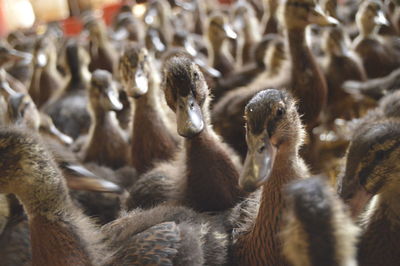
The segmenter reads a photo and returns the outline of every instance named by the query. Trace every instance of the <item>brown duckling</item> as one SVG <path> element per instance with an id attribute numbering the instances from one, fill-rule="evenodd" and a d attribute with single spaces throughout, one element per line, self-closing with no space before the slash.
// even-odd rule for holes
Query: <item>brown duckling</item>
<path id="1" fill-rule="evenodd" d="M 57 68 L 57 51 L 56 46 L 51 37 L 45 36 L 41 36 L 38 40 L 35 47 L 34 56 L 34 68 L 31 83 L 29 89 L 29 93 L 36 105 L 40 108 L 56 93 L 61 90 L 64 85 L 64 79 L 61 75 Z"/>
<path id="2" fill-rule="evenodd" d="M 139 205 L 146 207 L 165 201 L 169 201 L 182 203 L 200 211 L 221 211 L 234 206 L 245 194 L 238 186 L 240 163 L 234 152 L 220 140 L 211 127 L 209 120 L 208 106 L 210 98 L 208 89 L 203 75 L 198 66 L 188 57 L 181 55 L 170 58 L 164 65 L 164 91 L 168 106 L 175 112 L 177 121 L 177 133 L 185 138 L 184 147 L 177 155 L 175 161 L 162 163 L 158 165 L 139 179 L 130 191 L 130 197 L 127 203 L 128 208 L 133 208 Z"/>
<path id="3" fill-rule="evenodd" d="M 237 40 L 236 62 L 237 66 L 241 66 L 254 61 L 254 59 L 252 51 L 256 45 L 261 39 L 262 35 L 261 37 L 259 26 L 259 22 L 255 16 L 255 12 L 251 4 L 247 3 L 243 1 L 238 1 L 234 6 L 232 12 L 233 27 L 234 27 L 236 33 L 238 33 Z"/>
<path id="4" fill-rule="evenodd" d="M 284 198 L 284 186 L 294 180 L 309 177 L 309 172 L 304 162 L 299 156 L 299 149 L 303 141 L 305 134 L 296 106 L 294 98 L 284 90 L 269 89 L 257 93 L 250 101 L 245 108 L 246 126 L 246 136 L 248 151 L 242 172 L 239 181 L 240 186 L 247 191 L 253 191 L 258 188 L 262 188 L 260 203 L 258 210 L 253 213 L 253 217 L 243 224 L 237 225 L 233 232 L 232 263 L 239 265 L 289 265 L 282 253 L 282 242 L 280 238 L 283 222 L 283 213 L 285 209 Z"/>
<path id="5" fill-rule="evenodd" d="M 116 21 L 114 26 L 114 30 L 113 37 L 114 41 L 120 42 L 121 40 L 125 40 L 142 43 L 144 39 L 144 26 L 141 21 L 134 16 L 131 11 L 127 12 L 122 12 L 116 16 Z"/>
<path id="6" fill-rule="evenodd" d="M 72 39 L 67 43 L 65 50 L 65 59 L 70 75 L 69 79 L 65 87 L 51 98 L 43 109 L 46 113 L 50 115 L 55 125 L 64 133 L 75 139 L 80 135 L 87 132 L 90 126 L 90 116 L 86 107 L 87 105 L 87 89 L 89 85 L 91 75 L 88 69 L 89 61 L 90 59 L 88 53 L 80 46 L 76 40 Z"/>
<path id="7" fill-rule="evenodd" d="M 151 55 L 147 53 L 147 49 L 138 45 L 132 45 L 127 47 L 120 60 L 119 70 L 122 82 L 128 95 L 135 98 L 135 106 L 133 126 L 131 140 L 131 156 L 132 164 L 140 174 L 141 174 L 153 168 L 155 162 L 160 161 L 170 160 L 174 157 L 178 147 L 178 142 L 172 131 L 169 120 L 166 114 L 162 100 L 163 95 L 160 87 L 160 83 L 157 71 L 151 61 Z"/>
<path id="8" fill-rule="evenodd" d="M 360 218 L 362 229 L 358 249 L 358 259 L 359 265 L 397 265 L 400 258 L 400 253 L 398 249 L 400 236 L 399 203 L 398 197 L 400 189 L 398 185 L 398 172 L 399 145 L 400 123 L 396 120 L 382 120 L 378 122 L 368 123 L 357 129 L 351 141 L 347 154 L 345 171 L 339 183 L 339 194 L 348 204 L 355 218 Z M 367 211 L 362 212 L 373 197 L 376 201 L 369 204 Z"/>
<path id="9" fill-rule="evenodd" d="M 171 43 L 172 39 L 173 33 L 172 25 L 170 19 L 172 18 L 172 14 L 171 7 L 168 1 L 156 0 L 151 0 L 148 4 L 146 12 L 144 16 L 144 22 L 149 26 L 153 28 L 157 29 L 161 37 L 161 39 L 165 40 L 165 45 L 167 46 Z"/>
<path id="10" fill-rule="evenodd" d="M 267 0 L 262 2 L 264 2 L 264 10 L 265 10 L 261 23 L 263 31 L 263 34 L 269 34 L 273 33 L 274 34 L 278 33 L 278 20 L 276 15 L 279 4 L 279 1 L 275 0 Z"/>
<path id="11" fill-rule="evenodd" d="M 281 75 L 286 73 L 285 61 L 286 59 L 284 46 L 284 42 L 279 38 L 269 41 L 267 50 L 264 54 L 264 59 L 266 67 L 265 71 L 256 77 L 250 84 L 245 87 L 236 89 L 229 92 L 217 102 L 213 108 L 212 119 L 215 129 L 223 138 L 226 142 L 232 146 L 241 156 L 244 159 L 247 149 L 245 138 L 245 127 L 244 129 L 245 120 L 243 115 L 243 111 L 246 105 L 251 98 L 260 91 L 263 90 L 262 84 L 273 85 L 281 84 L 282 85 L 287 82 L 287 78 Z"/>
<path id="12" fill-rule="evenodd" d="M 88 14 L 85 23 L 84 27 L 88 34 L 89 42 L 89 52 L 91 60 L 89 66 L 89 70 L 92 72 L 97 69 L 101 69 L 106 70 L 112 73 L 116 73 L 117 61 L 117 54 L 108 37 L 107 28 L 104 22 L 101 18 L 96 18 L 94 15 Z"/>
<path id="13" fill-rule="evenodd" d="M 356 246 L 359 228 L 354 225 L 345 206 L 329 186 L 329 185 L 320 178 L 315 177 L 301 180 L 289 185 L 285 190 L 287 205 L 285 212 L 285 223 L 282 235 L 283 247 L 283 252 L 292 265 L 297 266 L 317 266 L 321 265 L 344 266 L 357 266 L 356 255 L 357 251 Z"/>
<path id="14" fill-rule="evenodd" d="M 97 227 L 74 206 L 69 195 L 61 174 L 53 160 L 35 137 L 19 130 L 2 128 L 0 132 L 0 149 L 4 163 L 0 164 L 0 192 L 5 193 L 14 193 L 23 204 L 28 216 L 32 250 L 32 265 L 142 265 L 146 264 L 157 265 L 220 265 L 224 263 L 227 253 L 227 239 L 223 229 L 214 221 L 212 217 L 200 216 L 192 211 L 181 207 L 160 207 L 144 212 L 136 210 L 101 228 Z"/>
<path id="15" fill-rule="evenodd" d="M 229 26 L 227 17 L 222 13 L 214 13 L 209 16 L 207 26 L 206 37 L 209 43 L 207 44 L 209 45 L 208 49 L 209 65 L 216 69 L 221 73 L 223 77 L 229 76 L 234 70 L 234 66 L 235 64 L 232 56 L 226 47 L 228 43 L 224 41 L 228 38 L 232 39 L 236 39 L 237 35 L 232 29 L 231 26 Z"/>
<path id="16" fill-rule="evenodd" d="M 115 169 L 122 167 L 130 163 L 128 138 L 120 127 L 114 111 L 121 110 L 123 106 L 118 97 L 118 92 L 111 75 L 108 71 L 99 69 L 92 73 L 91 84 L 89 90 L 89 111 L 91 115 L 91 119 L 92 123 L 86 145 L 84 147 L 82 157 L 84 162 L 95 162 L 101 165 L 105 165 Z"/>
<path id="17" fill-rule="evenodd" d="M 387 24 L 388 22 L 383 13 L 382 8 L 382 3 L 379 1 L 373 0 L 363 1 L 357 13 L 356 20 L 360 33 L 354 41 L 353 48 L 358 54 L 362 60 L 365 69 L 367 74 L 368 78 L 373 78 L 382 77 L 387 75 L 394 70 L 399 67 L 398 55 L 394 54 L 394 51 L 384 43 L 382 38 L 377 33 L 380 25 Z"/>
<path id="18" fill-rule="evenodd" d="M 331 124 L 336 118 L 340 118 L 349 120 L 352 118 L 357 116 L 357 103 L 355 99 L 345 91 L 343 90 L 342 85 L 344 81 L 348 80 L 365 81 L 367 77 L 361 61 L 356 55 L 351 53 L 348 47 L 349 39 L 344 30 L 339 27 L 325 29 L 323 36 L 323 49 L 325 52 L 325 57 L 322 63 L 322 67 L 328 86 L 328 93 L 326 111 L 327 124 Z"/>

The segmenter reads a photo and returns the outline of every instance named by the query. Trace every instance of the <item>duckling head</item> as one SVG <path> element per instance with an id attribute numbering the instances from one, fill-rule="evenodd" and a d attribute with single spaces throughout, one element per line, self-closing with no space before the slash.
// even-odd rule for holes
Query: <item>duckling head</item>
<path id="1" fill-rule="evenodd" d="M 89 89 L 89 97 L 91 106 L 95 111 L 99 109 L 107 111 L 118 111 L 122 110 L 123 106 L 119 99 L 119 94 L 114 81 L 113 80 L 111 73 L 105 70 L 97 69 L 99 70 L 94 71 L 92 75 L 90 88 Z"/>
<path id="2" fill-rule="evenodd" d="M 50 62 L 52 62 L 56 63 L 57 57 L 57 51 L 53 38 L 49 38 L 49 36 L 41 36 L 38 40 L 35 45 L 34 52 L 34 57 L 33 61 L 36 67 L 43 68 Z"/>
<path id="3" fill-rule="evenodd" d="M 32 59 L 32 55 L 28 53 L 22 52 L 11 48 L 4 44 L 0 44 L 0 67 L 8 63 L 14 63 L 18 61 L 25 61 L 30 62 Z"/>
<path id="4" fill-rule="evenodd" d="M 223 14 L 218 12 L 211 14 L 208 21 L 208 31 L 207 29 L 208 38 L 213 45 L 216 46 L 220 46 L 226 38 L 235 39 L 237 38 L 237 34 L 233 31 L 232 27 L 229 25 L 227 17 Z"/>
<path id="5" fill-rule="evenodd" d="M 51 117 L 46 114 L 41 112 L 40 115 L 40 131 L 43 131 L 50 134 L 52 136 L 59 140 L 64 144 L 66 145 L 70 145 L 73 143 L 73 139 L 67 135 L 59 131 L 59 129 L 55 126 Z"/>
<path id="6" fill-rule="evenodd" d="M 245 107 L 246 131 L 246 139 L 248 150 L 242 173 L 239 180 L 239 185 L 244 189 L 251 192 L 268 181 L 274 166 L 275 158 L 283 156 L 286 160 L 297 159 L 298 150 L 303 141 L 305 133 L 296 108 L 295 100 L 285 90 L 267 89 L 256 94 Z"/>
<path id="7" fill-rule="evenodd" d="M 383 12 L 383 7 L 381 2 L 376 0 L 367 0 L 362 3 L 356 15 L 356 22 L 359 29 L 361 35 L 366 36 L 376 34 L 382 25 L 388 25 L 389 23 L 385 16 Z"/>
<path id="8" fill-rule="evenodd" d="M 323 48 L 328 55 L 333 55 L 340 56 L 348 54 L 348 48 L 349 42 L 350 42 L 348 37 L 344 31 L 341 27 L 330 27 L 326 29 L 325 30 L 323 34 Z"/>
<path id="9" fill-rule="evenodd" d="M 119 71 L 121 79 L 126 91 L 128 96 L 136 98 L 140 97 L 148 92 L 149 84 L 149 79 L 150 71 L 148 54 L 147 49 L 136 44 L 132 44 L 127 47 L 122 55 L 120 59 L 119 67 Z"/>
<path id="10" fill-rule="evenodd" d="M 207 114 L 208 112 L 208 97 L 209 91 L 204 77 L 198 65 L 188 56 L 182 54 L 169 58 L 164 65 L 164 79 L 163 84 L 167 105 L 176 113 L 178 134 L 188 138 L 193 137 L 200 133 L 205 127 L 208 120 Z"/>
<path id="11" fill-rule="evenodd" d="M 398 176 L 400 169 L 398 162 L 400 151 L 400 142 L 398 137 L 400 133 L 400 123 L 394 120 L 387 120 L 385 121 L 365 124 L 358 129 L 352 138 L 347 152 L 346 165 L 344 173 L 339 180 L 338 187 L 338 192 L 343 199 L 348 202 L 354 216 L 357 216 L 363 209 L 373 195 L 384 193 L 399 189 L 400 183 Z"/>
<path id="12" fill-rule="evenodd" d="M 21 93 L 16 93 L 9 96 L 8 101 L 8 114 L 9 122 L 14 125 L 25 126 L 30 129 L 37 131 L 40 125 L 40 117 L 38 109 L 29 95 Z"/>
<path id="13" fill-rule="evenodd" d="M 327 15 L 323 12 L 320 6 L 313 0 L 283 0 L 280 5 L 278 13 L 281 21 L 288 29 L 303 29 L 307 26 L 311 24 L 315 24 L 321 26 L 331 26 L 336 25 L 339 23 L 337 19 Z"/>

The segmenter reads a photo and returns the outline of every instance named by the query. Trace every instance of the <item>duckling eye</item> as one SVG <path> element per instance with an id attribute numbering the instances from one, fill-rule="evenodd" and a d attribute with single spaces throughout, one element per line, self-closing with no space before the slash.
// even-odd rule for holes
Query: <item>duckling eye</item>
<path id="1" fill-rule="evenodd" d="M 277 117 L 281 117 L 285 112 L 285 110 L 281 107 L 280 106 L 277 110 L 276 115 Z"/>

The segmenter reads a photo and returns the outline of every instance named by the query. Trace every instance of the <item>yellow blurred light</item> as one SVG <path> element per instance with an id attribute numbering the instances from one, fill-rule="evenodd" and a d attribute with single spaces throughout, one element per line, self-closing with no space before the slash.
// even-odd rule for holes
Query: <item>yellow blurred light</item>
<path id="1" fill-rule="evenodd" d="M 135 4 L 132 8 L 132 12 L 136 17 L 141 19 L 144 15 L 146 11 L 146 5 L 142 3 L 143 4 Z"/>

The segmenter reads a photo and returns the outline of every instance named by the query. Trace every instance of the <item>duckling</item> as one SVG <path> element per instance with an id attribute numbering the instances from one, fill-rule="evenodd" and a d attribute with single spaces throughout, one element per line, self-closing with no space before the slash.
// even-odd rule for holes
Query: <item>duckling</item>
<path id="1" fill-rule="evenodd" d="M 91 115 L 92 124 L 89 132 L 89 136 L 86 144 L 84 148 L 82 157 L 84 162 L 95 162 L 101 165 L 105 165 L 114 168 L 119 168 L 130 163 L 129 148 L 127 137 L 119 126 L 118 121 L 113 111 L 121 110 L 123 106 L 118 97 L 118 92 L 113 81 L 112 76 L 108 71 L 102 70 L 97 70 L 92 74 L 91 84 L 89 90 L 89 111 Z"/>
<path id="2" fill-rule="evenodd" d="M 276 0 L 270 0 L 266 1 L 262 1 L 264 2 L 264 10 L 265 10 L 261 23 L 264 35 L 273 33 L 274 34 L 278 33 L 278 21 L 276 15 L 279 4 L 280 3 Z"/>
<path id="3" fill-rule="evenodd" d="M 141 174 L 153 168 L 156 161 L 172 160 L 178 147 L 178 140 L 173 134 L 169 125 L 170 123 L 161 100 L 162 95 L 157 71 L 151 61 L 151 55 L 147 53 L 147 49 L 138 45 L 132 45 L 127 47 L 120 60 L 119 70 L 122 82 L 128 95 L 135 98 L 135 106 L 133 126 L 131 140 L 131 154 L 132 164 L 140 174 Z"/>
<path id="4" fill-rule="evenodd" d="M 310 0 L 288 0 L 282 2 L 280 6 L 281 19 L 286 30 L 286 39 L 290 57 L 291 71 L 282 72 L 282 76 L 278 76 L 276 80 L 259 79 L 259 84 L 253 85 L 249 85 L 250 90 L 242 89 L 225 96 L 220 101 L 215 104 L 213 119 L 214 124 L 218 127 L 218 131 L 230 145 L 234 146 L 243 157 L 246 152 L 245 137 L 245 133 L 243 129 L 243 123 L 232 123 L 233 120 L 242 120 L 244 107 L 251 97 L 261 90 L 270 87 L 289 87 L 294 96 L 299 100 L 299 112 L 302 116 L 302 120 L 307 127 L 307 131 L 311 134 L 312 128 L 318 123 L 319 115 L 325 104 L 327 92 L 326 81 L 311 52 L 305 41 L 305 29 L 307 25 L 314 23 L 323 26 L 337 24 L 337 20 L 322 13 L 318 5 Z M 283 62 L 280 58 L 277 62 Z"/>
<path id="5" fill-rule="evenodd" d="M 173 33 L 172 25 L 170 19 L 172 16 L 171 7 L 168 1 L 156 0 L 150 0 L 146 12 L 144 16 L 144 22 L 149 26 L 150 26 L 158 31 L 161 37 L 161 39 L 165 40 L 165 45 L 167 46 L 171 43 L 172 39 Z"/>
<path id="6" fill-rule="evenodd" d="M 113 37 L 115 41 L 127 40 L 130 41 L 142 43 L 144 39 L 144 26 L 141 21 L 136 18 L 133 15 L 131 11 L 127 12 L 122 12 L 116 16 L 116 21 L 114 27 L 114 32 Z"/>
<path id="7" fill-rule="evenodd" d="M 117 54 L 109 39 L 108 39 L 106 26 L 104 22 L 101 18 L 97 18 L 89 14 L 86 19 L 84 26 L 87 31 L 89 35 L 89 52 L 91 60 L 89 66 L 90 73 L 97 69 L 101 69 L 106 70 L 112 73 L 116 73 L 117 61 L 116 62 Z"/>
<path id="8" fill-rule="evenodd" d="M 235 153 L 217 137 L 210 124 L 208 110 L 209 100 L 208 89 L 203 75 L 198 66 L 188 56 L 180 55 L 171 58 L 165 62 L 163 87 L 168 106 L 176 113 L 178 134 L 185 138 L 184 143 L 184 148 L 178 152 L 174 161 L 161 163 L 141 177 L 134 185 L 130 191 L 130 197 L 127 201 L 127 207 L 131 209 L 141 204 L 142 207 L 148 207 L 163 201 L 178 202 L 189 206 L 199 211 L 222 211 L 234 206 L 246 193 L 239 189 L 238 184 L 239 170 L 241 166 Z"/>
<path id="9" fill-rule="evenodd" d="M 209 16 L 207 24 L 208 25 L 206 33 L 206 37 L 209 43 L 208 44 L 209 65 L 216 69 L 221 73 L 223 77 L 229 76 L 234 70 L 234 61 L 232 56 L 227 49 L 225 40 L 228 38 L 232 39 L 236 39 L 237 35 L 228 24 L 227 18 L 224 14 L 220 13 L 214 13 Z"/>
<path id="10" fill-rule="evenodd" d="M 344 81 L 349 80 L 364 81 L 367 79 L 365 71 L 359 58 L 355 55 L 351 54 L 347 45 L 349 41 L 348 37 L 342 28 L 338 27 L 326 29 L 323 34 L 323 49 L 325 52 L 325 57 L 322 63 L 322 67 L 328 86 L 328 93 L 326 110 L 327 122 L 329 125 L 337 118 L 341 118 L 349 120 L 355 116 L 357 116 L 357 103 L 354 98 L 344 91 L 341 87 Z"/>
<path id="11" fill-rule="evenodd" d="M 213 218 L 199 215 L 188 209 L 181 207 L 160 207 L 144 212 L 136 210 L 121 217 L 117 220 L 100 228 L 93 225 L 90 219 L 82 214 L 80 210 L 74 206 L 70 198 L 61 174 L 50 156 L 35 137 L 19 130 L 1 128 L 0 133 L 0 150 L 2 154 L 3 161 L 0 165 L 0 193 L 14 193 L 23 204 L 28 216 L 31 237 L 32 255 L 32 265 L 130 265 L 134 264 L 201 265 L 222 265 L 227 254 L 227 239 L 221 227 L 216 223 L 212 226 Z"/>
<path id="12" fill-rule="evenodd" d="M 282 214 L 286 208 L 284 202 L 284 186 L 292 181 L 308 177 L 309 173 L 304 161 L 299 156 L 299 150 L 305 136 L 305 132 L 296 108 L 295 99 L 284 90 L 268 89 L 258 93 L 250 100 L 245 109 L 246 125 L 246 136 L 248 151 L 242 172 L 239 181 L 240 187 L 247 191 L 253 191 L 262 186 L 260 204 L 258 210 L 253 213 L 253 218 L 242 224 L 237 225 L 233 232 L 232 263 L 239 265 L 288 265 L 288 261 L 282 254 L 282 242 L 280 238 L 283 222 Z"/>
<path id="13" fill-rule="evenodd" d="M 261 37 L 258 20 L 255 16 L 255 12 L 250 4 L 242 1 L 239 1 L 233 8 L 233 23 L 235 30 L 238 34 L 237 43 L 236 62 L 237 66 L 243 65 L 253 61 L 254 59 L 253 55 L 252 50 L 257 43 L 261 40 Z"/>
<path id="14" fill-rule="evenodd" d="M 31 83 L 29 88 L 29 92 L 33 100 L 39 109 L 56 93 L 61 90 L 64 82 L 63 78 L 57 69 L 57 52 L 56 47 L 51 38 L 44 36 L 38 39 L 35 49 L 34 66 Z"/>
<path id="15" fill-rule="evenodd" d="M 88 69 L 89 61 L 89 56 L 85 50 L 80 46 L 76 40 L 72 39 L 68 41 L 65 50 L 65 58 L 68 69 L 69 67 L 70 76 L 66 86 L 51 98 L 43 108 L 44 112 L 50 115 L 55 125 L 64 133 L 75 139 L 80 135 L 88 131 L 90 124 L 90 116 L 86 107 L 87 103 L 87 88 L 89 85 L 91 75 Z"/>
<path id="16" fill-rule="evenodd" d="M 285 223 L 282 235 L 283 249 L 283 253 L 293 266 L 316 265 L 336 265 L 346 266 L 357 265 L 356 256 L 357 251 L 356 247 L 357 239 L 360 230 L 352 221 L 348 212 L 344 205 L 326 182 L 324 182 L 321 178 L 315 177 L 298 181 L 289 185 L 285 190 L 287 206 L 284 216 Z"/>
<path id="17" fill-rule="evenodd" d="M 394 54 L 392 49 L 384 44 L 383 41 L 377 33 L 380 25 L 387 24 L 388 22 L 382 11 L 382 6 L 381 2 L 373 0 L 367 0 L 369 1 L 364 1 L 360 7 L 356 17 L 356 22 L 359 28 L 360 33 L 354 41 L 353 48 L 358 54 L 362 60 L 365 69 L 367 74 L 368 78 L 373 78 L 382 77 L 387 75 L 394 70 L 399 67 L 398 55 Z"/>
<path id="18" fill-rule="evenodd" d="M 243 126 L 245 122 L 243 114 L 243 110 L 251 98 L 264 88 L 259 85 L 262 84 L 269 83 L 269 80 L 276 85 L 280 83 L 282 86 L 287 82 L 287 78 L 283 76 L 286 72 L 286 66 L 285 62 L 286 58 L 285 54 L 284 43 L 281 38 L 277 38 L 270 41 L 264 56 L 266 70 L 255 78 L 255 80 L 245 87 L 236 89 L 229 92 L 214 105 L 212 115 L 212 119 L 216 132 L 222 136 L 225 141 L 229 144 L 240 154 L 243 159 L 246 155 L 247 147 L 245 139 L 245 130 Z"/>
<path id="19" fill-rule="evenodd" d="M 348 149 L 344 174 L 339 181 L 338 189 L 340 195 L 350 207 L 353 217 L 360 219 L 362 230 L 358 247 L 358 259 L 359 265 L 397 265 L 400 258 L 400 253 L 398 249 L 400 233 L 400 223 L 398 209 L 399 202 L 398 197 L 400 189 L 398 185 L 398 167 L 399 146 L 398 137 L 400 133 L 400 124 L 398 120 L 382 120 L 377 122 L 367 123 L 355 131 Z M 373 196 L 375 200 L 364 213 L 363 211 L 371 200 Z"/>

